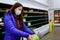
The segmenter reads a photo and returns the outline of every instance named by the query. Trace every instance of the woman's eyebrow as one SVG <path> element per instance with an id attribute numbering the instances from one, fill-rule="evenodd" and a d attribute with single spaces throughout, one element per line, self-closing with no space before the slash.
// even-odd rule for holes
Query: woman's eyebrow
<path id="1" fill-rule="evenodd" d="M 18 9 L 21 10 L 23 9 Z"/>

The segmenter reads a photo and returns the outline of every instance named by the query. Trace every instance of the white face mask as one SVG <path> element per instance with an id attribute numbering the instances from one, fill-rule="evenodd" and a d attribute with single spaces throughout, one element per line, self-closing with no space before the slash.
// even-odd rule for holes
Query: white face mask
<path id="1" fill-rule="evenodd" d="M 21 14 L 21 10 L 16 9 L 15 12 L 16 15 L 20 15 Z"/>

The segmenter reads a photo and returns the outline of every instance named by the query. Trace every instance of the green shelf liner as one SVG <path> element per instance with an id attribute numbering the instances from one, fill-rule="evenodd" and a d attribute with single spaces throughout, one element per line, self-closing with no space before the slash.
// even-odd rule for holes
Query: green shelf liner
<path id="1" fill-rule="evenodd" d="M 1 33 L 2 35 L 6 33 L 4 32 Z"/>
<path id="2" fill-rule="evenodd" d="M 0 12 L 6 12 L 6 10 L 0 10 Z"/>
<path id="3" fill-rule="evenodd" d="M 48 21 L 44 22 L 43 22 L 31 25 L 29 26 L 34 26 L 40 24 L 48 22 Z"/>
<path id="4" fill-rule="evenodd" d="M 49 18 L 45 18 L 43 19 L 39 19 L 35 20 L 25 21 L 28 22 L 32 22 L 36 21 L 45 20 Z"/>
<path id="5" fill-rule="evenodd" d="M 43 16 L 25 16 L 22 18 L 26 18 L 35 17 L 48 17 L 45 15 Z"/>
<path id="6" fill-rule="evenodd" d="M 0 24 L 0 26 L 4 26 L 4 22 L 3 24 Z"/>

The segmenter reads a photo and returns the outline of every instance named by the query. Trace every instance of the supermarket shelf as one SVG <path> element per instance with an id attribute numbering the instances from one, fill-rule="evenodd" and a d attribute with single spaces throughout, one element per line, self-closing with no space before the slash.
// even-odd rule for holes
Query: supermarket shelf
<path id="1" fill-rule="evenodd" d="M 54 23 L 54 26 L 60 26 L 60 23 Z"/>
<path id="2" fill-rule="evenodd" d="M 1 25 L 5 23 L 0 23 L 0 25 Z"/>
<path id="3" fill-rule="evenodd" d="M 30 26 L 40 25 L 38 24 L 40 24 L 48 22 L 48 21 L 44 22 L 38 23 L 31 25 Z"/>
<path id="4" fill-rule="evenodd" d="M 35 17 L 47 17 L 47 15 L 42 16 L 42 15 L 38 16 L 24 16 L 24 18 Z"/>
<path id="5" fill-rule="evenodd" d="M 33 20 L 27 21 L 25 22 L 30 22 L 39 21 L 44 20 L 49 18 L 43 18 L 45 19 L 41 19 Z"/>
<path id="6" fill-rule="evenodd" d="M 60 16 L 58 17 L 53 17 L 56 18 L 60 18 Z"/>
<path id="7" fill-rule="evenodd" d="M 27 13 L 31 13 L 30 14 L 32 13 L 35 14 L 39 13 L 37 14 L 46 14 L 48 13 L 40 12 L 23 12 L 27 14 Z"/>
<path id="8" fill-rule="evenodd" d="M 0 23 L 0 26 L 4 26 L 4 23 Z"/>
<path id="9" fill-rule="evenodd" d="M 39 27 L 40 24 L 41 26 L 45 24 L 48 24 L 48 12 L 43 10 L 35 9 L 33 9 L 25 8 L 23 12 L 25 15 L 24 17 L 23 15 L 24 21 L 28 27 L 32 27 L 30 26 L 35 27 L 33 26 L 37 27 L 35 26 Z M 43 22 L 42 23 L 42 21 L 43 21 Z M 47 21 L 47 22 L 46 23 L 46 21 Z M 35 23 L 36 22 L 38 23 Z M 28 26 L 28 24 L 29 24 L 29 25 Z"/>
<path id="10" fill-rule="evenodd" d="M 0 12 L 6 12 L 6 10 L 0 10 Z"/>
<path id="11" fill-rule="evenodd" d="M 1 33 L 2 35 L 6 33 L 4 32 Z"/>

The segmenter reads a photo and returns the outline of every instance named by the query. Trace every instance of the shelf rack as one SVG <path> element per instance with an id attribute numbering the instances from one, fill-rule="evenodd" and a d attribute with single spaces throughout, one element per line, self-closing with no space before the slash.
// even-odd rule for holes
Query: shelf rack
<path id="1" fill-rule="evenodd" d="M 37 27 L 37 28 L 41 26 L 49 23 L 48 20 L 48 12 L 43 10 L 33 9 L 34 8 L 28 9 L 30 8 L 25 8 L 23 13 L 24 13 L 25 16 L 23 16 L 23 20 L 24 19 L 26 20 L 24 21 L 28 27 L 34 27 L 32 28 L 36 27 Z M 29 24 L 30 24 L 30 25 L 29 26 Z"/>

